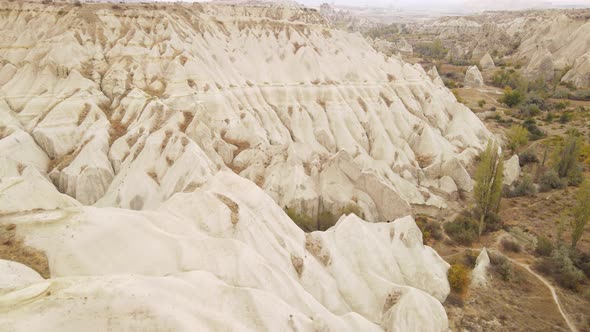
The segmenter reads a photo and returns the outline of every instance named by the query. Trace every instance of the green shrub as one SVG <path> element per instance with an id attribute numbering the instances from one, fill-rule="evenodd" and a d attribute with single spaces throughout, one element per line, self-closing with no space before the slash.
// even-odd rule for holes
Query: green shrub
<path id="1" fill-rule="evenodd" d="M 524 116 L 528 117 L 535 116 L 536 116 L 541 113 L 539 112 L 541 111 L 539 107 L 536 105 L 533 104 L 529 105 L 525 105 L 521 110 Z"/>
<path id="2" fill-rule="evenodd" d="M 414 52 L 420 54 L 425 57 L 430 58 L 437 59 L 439 60 L 444 58 L 448 52 L 448 49 L 446 49 L 440 40 L 437 39 L 430 43 L 426 42 L 420 43 L 414 46 Z"/>
<path id="3" fill-rule="evenodd" d="M 458 263 L 460 264 L 454 264 L 449 268 L 447 276 L 451 289 L 454 293 L 459 294 L 463 296 L 465 295 L 468 289 L 470 281 L 470 271 L 465 265 Z"/>
<path id="4" fill-rule="evenodd" d="M 552 170 L 548 170 L 550 171 L 545 172 L 540 178 L 539 182 L 541 191 L 544 192 L 554 189 L 561 189 L 565 188 L 566 184 L 558 175 L 556 171 Z"/>
<path id="5" fill-rule="evenodd" d="M 571 258 L 569 249 L 565 246 L 561 246 L 554 249 L 550 257 L 547 257 L 535 264 L 534 268 L 541 273 L 552 277 L 562 287 L 575 290 L 583 279 L 584 275 L 574 264 Z"/>
<path id="6" fill-rule="evenodd" d="M 575 100 L 590 101 L 590 89 L 585 89 L 587 90 L 578 90 L 570 94 L 569 97 L 570 98 Z"/>
<path id="7" fill-rule="evenodd" d="M 537 156 L 533 150 L 529 149 L 522 152 L 518 155 L 519 157 L 519 163 L 521 167 L 527 164 L 540 162 Z"/>
<path id="8" fill-rule="evenodd" d="M 506 195 L 508 197 L 531 197 L 536 195 L 537 191 L 532 179 L 528 174 L 521 179 L 517 180 L 515 184 L 508 191 Z"/>
<path id="9" fill-rule="evenodd" d="M 490 262 L 492 267 L 492 271 L 496 273 L 500 276 L 502 280 L 506 281 L 510 281 L 513 277 L 512 265 L 508 259 L 502 255 L 496 255 L 492 254 L 490 257 Z"/>
<path id="10" fill-rule="evenodd" d="M 590 278 L 590 253 L 582 253 L 578 251 L 574 251 L 571 256 L 572 262 L 573 262 L 575 267 L 582 271 L 586 276 Z"/>
<path id="11" fill-rule="evenodd" d="M 562 87 L 557 86 L 553 94 L 553 98 L 560 99 L 565 99 L 569 97 L 570 93 L 571 92 L 567 89 Z"/>
<path id="12" fill-rule="evenodd" d="M 545 122 L 552 122 L 554 118 L 554 115 L 552 113 L 548 112 L 544 119 Z"/>
<path id="13" fill-rule="evenodd" d="M 522 123 L 522 126 L 526 128 L 529 132 L 529 140 L 534 141 L 544 137 L 545 133 L 537 127 L 535 119 L 529 118 Z"/>
<path id="14" fill-rule="evenodd" d="M 502 220 L 498 214 L 490 212 L 486 215 L 484 219 L 485 225 L 484 232 L 492 232 L 500 230 L 503 226 L 503 224 Z"/>
<path id="15" fill-rule="evenodd" d="M 532 92 L 527 95 L 525 100 L 524 103 L 526 105 L 533 105 L 537 106 L 540 110 L 546 110 L 547 108 L 547 103 L 546 101 L 547 97 L 544 93 L 540 93 Z"/>
<path id="16" fill-rule="evenodd" d="M 447 234 L 451 239 L 457 243 L 464 245 L 470 245 L 478 236 L 478 227 L 479 229 L 478 221 L 471 215 L 467 213 L 461 213 L 455 220 L 444 225 L 444 229 Z"/>
<path id="17" fill-rule="evenodd" d="M 506 134 L 509 142 L 508 146 L 513 152 L 520 147 L 527 144 L 529 140 L 529 133 L 527 129 L 520 125 L 512 125 Z"/>
<path id="18" fill-rule="evenodd" d="M 481 108 L 482 108 L 486 105 L 486 101 L 482 99 L 483 100 L 479 100 L 478 102 L 478 106 Z"/>
<path id="19" fill-rule="evenodd" d="M 518 72 L 512 69 L 507 70 L 503 69 L 498 69 L 494 74 L 492 78 L 492 85 L 501 88 L 509 87 L 512 89 L 518 89 L 523 87 L 526 83 Z"/>
<path id="20" fill-rule="evenodd" d="M 306 232 L 310 232 L 318 230 L 327 230 L 335 224 L 342 215 L 354 214 L 361 218 L 364 217 L 359 208 L 353 204 L 349 204 L 344 207 L 334 214 L 328 211 L 321 212 L 316 218 L 311 216 L 300 213 L 293 208 L 288 207 L 284 210 L 294 223 Z"/>
<path id="21" fill-rule="evenodd" d="M 576 289 L 578 285 L 583 278 L 583 273 L 578 269 L 574 265 L 570 257 L 570 254 L 568 248 L 564 246 L 561 246 L 554 251 L 551 257 L 553 268 L 553 275 L 559 285 L 565 288 L 572 289 Z"/>
<path id="22" fill-rule="evenodd" d="M 559 118 L 559 122 L 563 124 L 570 122 L 572 118 L 572 114 L 569 112 L 565 112 L 561 114 Z"/>
<path id="23" fill-rule="evenodd" d="M 579 186 L 583 181 L 584 180 L 583 171 L 582 167 L 580 165 L 576 165 L 569 173 L 567 176 L 567 181 L 568 185 L 573 186 Z"/>
<path id="24" fill-rule="evenodd" d="M 500 102 L 504 103 L 505 104 L 509 107 L 513 107 L 521 103 L 524 99 L 524 94 L 519 90 L 513 90 L 512 88 L 508 87 L 504 90 L 504 95 L 500 98 Z"/>
<path id="25" fill-rule="evenodd" d="M 310 217 L 303 214 L 299 214 L 294 208 L 288 208 L 284 208 L 286 213 L 292 221 L 304 231 L 310 232 L 318 230 L 317 224 L 315 220 Z"/>
<path id="26" fill-rule="evenodd" d="M 560 101 L 554 105 L 554 109 L 558 110 L 562 110 L 566 109 L 569 105 L 569 102 Z"/>
<path id="27" fill-rule="evenodd" d="M 428 243 L 433 239 L 439 241 L 443 239 L 441 224 L 439 222 L 431 220 L 427 217 L 423 216 L 416 216 L 415 220 L 417 225 L 421 231 L 423 235 L 423 242 Z"/>
<path id="28" fill-rule="evenodd" d="M 457 85 L 455 81 L 447 79 L 448 78 L 443 78 L 443 82 L 444 84 L 448 89 L 452 89 L 457 88 Z"/>
<path id="29" fill-rule="evenodd" d="M 503 238 L 501 242 L 502 248 L 506 251 L 517 253 L 520 253 L 522 250 L 522 246 L 516 242 L 512 240 L 507 238 Z"/>
<path id="30" fill-rule="evenodd" d="M 553 244 L 547 237 L 541 236 L 537 238 L 537 242 L 535 252 L 540 255 L 545 257 L 550 256 L 553 250 Z"/>

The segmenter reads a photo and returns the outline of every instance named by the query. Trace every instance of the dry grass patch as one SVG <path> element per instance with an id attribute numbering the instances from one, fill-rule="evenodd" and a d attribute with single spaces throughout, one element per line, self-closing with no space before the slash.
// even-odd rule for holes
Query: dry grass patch
<path id="1" fill-rule="evenodd" d="M 323 245 L 320 239 L 316 239 L 310 234 L 306 234 L 306 238 L 305 249 L 309 252 L 320 262 L 325 266 L 329 265 L 331 261 L 331 255 L 323 249 Z"/>
<path id="2" fill-rule="evenodd" d="M 302 274 L 304 267 L 304 262 L 302 258 L 292 255 L 291 256 L 291 261 L 293 266 L 297 273 L 300 278 Z"/>
<path id="3" fill-rule="evenodd" d="M 228 197 L 224 195 L 217 193 L 215 194 L 217 198 L 229 208 L 231 212 L 231 222 L 234 226 L 238 223 L 239 219 L 239 205 L 234 201 Z"/>
<path id="4" fill-rule="evenodd" d="M 3 228 L 0 232 L 0 259 L 18 262 L 27 266 L 38 272 L 43 278 L 50 278 L 50 273 L 47 256 L 41 251 L 26 245 L 23 239 L 16 234 L 16 225 L 12 224 L 1 226 Z"/>
<path id="5" fill-rule="evenodd" d="M 147 172 L 147 175 L 155 181 L 157 185 L 160 185 L 160 182 L 157 173 L 156 174 L 155 170 L 151 170 Z"/>

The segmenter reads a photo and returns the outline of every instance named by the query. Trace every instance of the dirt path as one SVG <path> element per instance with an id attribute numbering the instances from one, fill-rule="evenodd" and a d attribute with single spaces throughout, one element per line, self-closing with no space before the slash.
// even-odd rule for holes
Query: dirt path
<path id="1" fill-rule="evenodd" d="M 560 314 L 566 323 L 570 331 L 574 332 L 578 332 L 577 328 L 569 318 L 563 307 L 560 302 L 557 294 L 555 289 L 548 280 L 531 269 L 530 264 L 523 263 L 517 260 L 507 256 L 502 253 L 499 248 L 501 241 L 508 234 L 502 233 L 496 238 L 491 247 L 487 248 L 488 252 L 492 253 L 492 252 L 503 256 L 507 259 L 512 263 L 521 267 L 535 277 L 545 285 L 549 290 L 552 296 L 553 301 L 557 307 Z M 460 251 L 442 257 L 446 259 L 460 254 L 467 250 L 477 250 L 469 247 L 459 247 Z"/>
<path id="2" fill-rule="evenodd" d="M 490 250 L 502 255 L 511 262 L 523 268 L 538 279 L 540 281 L 549 289 L 552 296 L 553 300 L 557 307 L 561 315 L 565 321 L 571 332 L 578 332 L 578 330 L 569 318 L 562 306 L 557 295 L 555 288 L 545 278 L 537 273 L 531 269 L 530 265 L 521 262 L 517 260 L 502 254 L 498 248 L 502 239 L 508 234 L 504 233 L 499 235 L 494 243 L 494 248 L 490 248 Z"/>
<path id="3" fill-rule="evenodd" d="M 525 269 L 543 283 L 550 291 L 553 299 L 561 315 L 565 321 L 571 332 L 578 332 L 578 331 L 574 324 L 570 320 L 563 308 L 559 300 L 554 287 L 543 277 L 535 272 L 530 268 L 530 265 L 522 263 L 516 260 L 506 256 L 505 257 L 513 263 Z"/>

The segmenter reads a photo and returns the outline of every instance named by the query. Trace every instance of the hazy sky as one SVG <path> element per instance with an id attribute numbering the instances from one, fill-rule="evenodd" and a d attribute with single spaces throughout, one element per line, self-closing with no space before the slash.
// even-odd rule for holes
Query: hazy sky
<path id="1" fill-rule="evenodd" d="M 339 5 L 370 6 L 410 8 L 439 9 L 447 7 L 452 7 L 459 8 L 465 6 L 471 8 L 494 9 L 508 9 L 521 8 L 544 7 L 561 7 L 565 5 L 584 5 L 590 8 L 590 0 L 482 0 L 392 0 L 299 0 L 298 2 L 308 5 L 316 5 L 324 2 L 333 3 Z"/>
<path id="2" fill-rule="evenodd" d="M 361 7 L 377 7 L 430 10 L 441 11 L 481 11 L 490 9 L 493 10 L 504 10 L 534 8 L 560 8 L 573 6 L 590 8 L 590 0 L 294 0 L 297 2 L 309 6 L 318 6 L 323 3 L 328 3 L 337 5 Z M 180 0 L 180 1 L 191 2 L 196 1 L 203 2 L 207 2 L 207 0 Z M 179 0 L 157 0 L 160 1 L 177 1 Z"/>

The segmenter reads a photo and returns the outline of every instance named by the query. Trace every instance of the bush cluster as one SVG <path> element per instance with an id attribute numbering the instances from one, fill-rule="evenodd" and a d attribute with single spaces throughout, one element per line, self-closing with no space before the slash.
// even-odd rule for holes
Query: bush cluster
<path id="1" fill-rule="evenodd" d="M 490 260 L 492 271 L 496 273 L 500 276 L 502 280 L 507 281 L 512 280 L 513 276 L 512 266 L 509 260 L 505 256 L 501 255 L 495 255 L 490 255 Z"/>
<path id="2" fill-rule="evenodd" d="M 543 259 L 535 265 L 535 269 L 541 273 L 550 276 L 562 287 L 575 290 L 583 279 L 584 275 L 574 264 L 570 256 L 570 252 L 568 248 L 564 246 L 560 246 L 552 251 L 551 257 L 547 257 Z"/>
<path id="3" fill-rule="evenodd" d="M 539 182 L 541 191 L 544 192 L 554 189 L 564 189 L 567 183 L 560 178 L 555 170 L 550 170 L 541 175 Z"/>
<path id="4" fill-rule="evenodd" d="M 522 246 L 516 242 L 510 239 L 506 238 L 503 238 L 501 242 L 502 248 L 506 251 L 512 252 L 515 253 L 520 253 L 522 250 Z"/>
<path id="5" fill-rule="evenodd" d="M 537 156 L 534 151 L 529 149 L 524 151 L 519 154 L 519 163 L 521 167 L 526 165 L 527 164 L 540 162 Z"/>
<path id="6" fill-rule="evenodd" d="M 463 296 L 465 295 L 468 289 L 470 281 L 470 270 L 462 264 L 459 263 L 451 265 L 448 271 L 447 277 L 452 291 Z"/>
<path id="7" fill-rule="evenodd" d="M 522 123 L 522 126 L 526 128 L 529 132 L 529 138 L 532 142 L 539 139 L 545 137 L 546 134 L 540 129 L 537 127 L 535 119 L 529 118 Z"/>
<path id="8" fill-rule="evenodd" d="M 539 255 L 547 257 L 550 256 L 553 250 L 553 244 L 547 237 L 541 236 L 537 238 L 537 242 L 535 252 Z"/>
<path id="9" fill-rule="evenodd" d="M 441 226 L 439 222 L 431 220 L 424 216 L 416 216 L 415 220 L 417 225 L 421 231 L 423 235 L 423 241 L 426 243 L 430 243 L 431 240 L 435 240 L 438 241 L 442 240 L 443 236 Z"/>
<path id="10" fill-rule="evenodd" d="M 507 87 L 504 91 L 504 95 L 500 98 L 499 102 L 503 103 L 509 107 L 513 107 L 518 105 L 524 100 L 525 96 L 523 92 L 519 90 L 515 90 L 509 87 Z"/>
<path id="11" fill-rule="evenodd" d="M 469 245 L 478 238 L 478 234 L 479 224 L 477 220 L 469 213 L 461 213 L 455 220 L 444 225 L 444 229 L 447 235 L 454 241 L 460 244 L 465 245 Z"/>
<path id="12" fill-rule="evenodd" d="M 537 190 L 532 179 L 528 174 L 521 179 L 517 180 L 516 183 L 505 192 L 505 196 L 510 198 L 513 197 L 532 197 L 537 194 Z"/>

